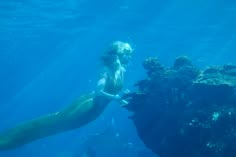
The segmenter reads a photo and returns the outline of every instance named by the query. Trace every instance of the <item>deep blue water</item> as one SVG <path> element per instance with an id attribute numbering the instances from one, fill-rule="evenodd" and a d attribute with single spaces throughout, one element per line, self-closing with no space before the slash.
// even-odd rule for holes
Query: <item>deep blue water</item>
<path id="1" fill-rule="evenodd" d="M 46 113 L 55 111 L 67 105 L 82 93 L 90 91 L 95 87 L 100 65 L 99 58 L 108 44 L 115 40 L 129 41 L 135 50 L 132 63 L 128 68 L 128 72 L 126 76 L 126 88 L 132 88 L 134 83 L 144 77 L 145 73 L 141 66 L 141 62 L 148 56 L 157 56 L 162 64 L 171 65 L 175 58 L 180 55 L 189 55 L 196 66 L 203 67 L 210 65 L 221 65 L 227 63 L 236 63 L 236 2 L 232 0 L 194 0 L 190 1 L 178 0 L 122 0 L 118 1 L 112 0 L 101 1 L 95 0 L 24 0 L 20 1 L 8 0 L 1 0 L 0 5 L 0 105 L 0 130 L 13 126 L 18 123 Z M 126 117 L 131 114 L 120 108 L 115 103 L 110 105 L 103 115 L 96 121 L 81 129 L 40 140 L 15 150 L 0 152 L 0 156 L 7 157 L 43 157 L 55 156 L 60 157 L 76 157 L 85 150 L 81 139 L 106 128 L 107 124 L 115 123 L 115 133 L 119 132 L 122 142 L 118 144 L 114 144 L 110 150 L 104 150 L 107 141 L 112 140 L 113 134 L 102 137 L 107 140 L 91 139 L 97 152 L 101 156 L 116 154 L 126 151 L 126 156 L 137 157 L 136 152 L 145 148 L 137 136 L 133 123 Z M 125 149 L 120 145 L 129 144 Z"/>

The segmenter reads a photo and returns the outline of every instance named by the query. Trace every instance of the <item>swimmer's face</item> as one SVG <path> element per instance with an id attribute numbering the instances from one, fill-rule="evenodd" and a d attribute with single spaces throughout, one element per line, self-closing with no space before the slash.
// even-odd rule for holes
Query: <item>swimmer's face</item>
<path id="1" fill-rule="evenodd" d="M 121 63 L 126 65 L 130 62 L 131 58 L 131 54 L 122 54 L 119 58 Z"/>
<path id="2" fill-rule="evenodd" d="M 109 49 L 108 54 L 111 55 L 117 55 L 119 60 L 122 65 L 127 65 L 129 62 L 131 58 L 133 50 L 130 45 L 129 43 L 124 42 L 120 41 L 116 41 L 115 43 L 114 41 Z"/>
<path id="3" fill-rule="evenodd" d="M 119 53 L 119 58 L 121 63 L 126 65 L 127 64 L 128 64 L 131 58 L 133 50 L 129 44 L 128 43 L 124 43 L 119 47 L 119 51 L 118 55 Z"/>

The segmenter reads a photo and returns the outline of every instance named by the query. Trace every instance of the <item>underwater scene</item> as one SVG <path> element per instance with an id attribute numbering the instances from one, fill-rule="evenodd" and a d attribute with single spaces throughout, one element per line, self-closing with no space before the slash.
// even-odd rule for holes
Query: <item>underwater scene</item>
<path id="1" fill-rule="evenodd" d="M 109 0 L 102 1 L 92 0 L 0 0 L 0 7 L 0 157 L 142 157 L 236 157 L 236 1 L 232 0 L 145 0 Z"/>

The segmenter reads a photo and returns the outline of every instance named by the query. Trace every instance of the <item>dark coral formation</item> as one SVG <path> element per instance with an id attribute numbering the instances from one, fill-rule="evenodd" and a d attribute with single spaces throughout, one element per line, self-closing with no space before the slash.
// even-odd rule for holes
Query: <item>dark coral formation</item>
<path id="1" fill-rule="evenodd" d="M 216 67 L 212 67 L 202 71 L 194 66 L 189 58 L 184 56 L 176 59 L 174 66 L 170 68 L 166 68 L 161 65 L 156 58 L 149 58 L 142 63 L 147 72 L 148 78 L 141 81 L 136 84 L 139 90 L 129 95 L 131 99 L 129 104 L 125 107 L 134 113 L 131 118 L 134 122 L 140 137 L 147 146 L 162 157 L 236 157 L 236 66 L 228 65 Z"/>

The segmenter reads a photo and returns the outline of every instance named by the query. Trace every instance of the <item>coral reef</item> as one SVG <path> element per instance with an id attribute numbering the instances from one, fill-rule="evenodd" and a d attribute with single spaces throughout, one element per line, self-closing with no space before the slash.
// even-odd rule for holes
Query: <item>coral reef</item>
<path id="1" fill-rule="evenodd" d="M 183 56 L 176 59 L 173 67 L 166 68 L 160 64 L 157 58 L 148 58 L 143 62 L 143 66 L 147 71 L 147 78 L 137 83 L 137 91 L 125 96 L 131 99 L 129 104 L 125 108 L 133 112 L 132 119 L 137 129 L 139 136 L 148 147 L 161 157 L 231 157 L 236 157 L 236 100 L 236 66 L 228 65 L 208 68 L 204 70 L 200 70 L 192 64 L 190 58 Z"/>

